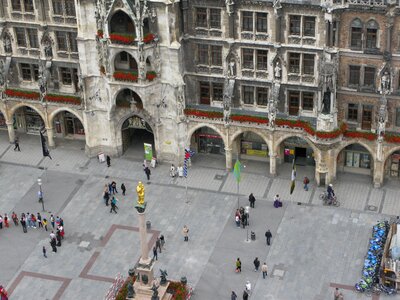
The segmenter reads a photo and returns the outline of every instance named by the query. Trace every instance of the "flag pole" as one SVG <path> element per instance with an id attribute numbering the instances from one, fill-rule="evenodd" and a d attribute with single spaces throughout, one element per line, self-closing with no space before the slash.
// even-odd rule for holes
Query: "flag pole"
<path id="1" fill-rule="evenodd" d="M 185 177 L 185 188 L 186 198 L 186 202 L 184 202 L 188 204 L 189 203 L 188 196 L 188 186 L 187 177 Z"/>
<path id="2" fill-rule="evenodd" d="M 239 209 L 239 181 L 237 181 L 237 209 Z"/>

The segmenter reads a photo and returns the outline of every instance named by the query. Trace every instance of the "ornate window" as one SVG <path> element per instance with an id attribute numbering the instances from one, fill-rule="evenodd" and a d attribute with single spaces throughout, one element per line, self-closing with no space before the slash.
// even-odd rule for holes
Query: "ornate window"
<path id="1" fill-rule="evenodd" d="M 223 84 L 221 83 L 212 83 L 212 95 L 213 101 L 222 101 L 223 99 Z"/>
<path id="2" fill-rule="evenodd" d="M 77 34 L 76 32 L 56 31 L 56 35 L 58 48 L 58 51 L 63 51 L 78 52 L 77 44 L 76 37 L 77 39 Z"/>
<path id="3" fill-rule="evenodd" d="M 210 24 L 210 28 L 220 29 L 221 27 L 221 10 L 219 9 L 210 9 L 209 12 Z"/>
<path id="4" fill-rule="evenodd" d="M 349 66 L 349 86 L 359 86 L 360 82 L 360 66 Z"/>
<path id="5" fill-rule="evenodd" d="M 290 35 L 296 35 L 300 36 L 301 24 L 301 16 L 299 15 L 291 15 L 289 18 L 289 31 Z"/>
<path id="6" fill-rule="evenodd" d="M 250 49 L 244 48 L 246 49 L 242 49 L 242 64 L 243 68 L 250 69 L 254 69 L 254 49 Z"/>
<path id="7" fill-rule="evenodd" d="M 268 66 L 268 51 L 266 50 L 256 50 L 257 68 L 257 70 L 267 70 Z"/>
<path id="8" fill-rule="evenodd" d="M 244 104 L 248 104 L 253 105 L 254 103 L 254 87 L 252 86 L 242 86 L 242 96 L 243 102 Z"/>
<path id="9" fill-rule="evenodd" d="M 15 11 L 21 11 L 22 7 L 21 6 L 21 1 L 19 0 L 12 0 L 11 2 L 12 10 Z"/>
<path id="10" fill-rule="evenodd" d="M 364 86 L 372 88 L 376 87 L 375 86 L 375 77 L 376 69 L 373 67 L 365 67 L 364 70 Z"/>
<path id="11" fill-rule="evenodd" d="M 303 35 L 309 37 L 314 37 L 315 35 L 315 17 L 305 16 L 304 15 L 303 22 Z"/>
<path id="12" fill-rule="evenodd" d="M 24 8 L 25 12 L 34 12 L 34 7 L 33 0 L 24 0 Z"/>
<path id="13" fill-rule="evenodd" d="M 23 80 L 28 81 L 38 81 L 38 75 L 39 71 L 38 69 L 38 65 L 34 64 L 20 63 L 20 73 Z"/>
<path id="14" fill-rule="evenodd" d="M 268 17 L 267 13 L 263 13 L 257 12 L 256 15 L 256 31 L 258 32 L 267 33 L 268 28 L 267 26 L 268 22 L 267 17 Z"/>
<path id="15" fill-rule="evenodd" d="M 25 28 L 15 28 L 15 32 L 17 41 L 17 45 L 20 47 L 27 47 L 26 36 L 25 32 Z"/>
<path id="16" fill-rule="evenodd" d="M 222 66 L 222 47 L 220 46 L 211 46 L 211 64 L 214 65 L 218 66 Z"/>
<path id="17" fill-rule="evenodd" d="M 400 108 L 398 107 L 397 106 L 396 111 L 395 126 L 398 127 L 400 127 Z"/>
<path id="18" fill-rule="evenodd" d="M 72 85 L 72 84 L 76 85 L 78 81 L 77 73 L 77 69 L 75 68 L 71 68 L 61 67 L 60 70 L 61 80 L 64 85 Z"/>
<path id="19" fill-rule="evenodd" d="M 314 59 L 315 55 L 313 54 L 303 54 L 303 74 L 312 75 L 314 75 Z"/>
<path id="20" fill-rule="evenodd" d="M 362 47 L 362 23 L 360 19 L 356 19 L 351 22 L 351 36 L 350 47 L 356 49 L 361 49 Z"/>
<path id="21" fill-rule="evenodd" d="M 218 66 L 222 66 L 222 46 L 214 46 L 201 44 L 197 44 L 197 63 L 203 65 L 209 65 L 211 62 L 211 65 Z"/>
<path id="22" fill-rule="evenodd" d="M 314 107 L 314 93 L 310 92 L 303 92 L 302 95 L 302 109 L 308 111 L 312 111 Z"/>
<path id="23" fill-rule="evenodd" d="M 199 7 L 195 9 L 195 25 L 196 27 L 207 28 L 220 29 L 221 27 L 221 9 L 213 8 L 207 8 Z"/>
<path id="24" fill-rule="evenodd" d="M 289 115 L 298 115 L 300 102 L 300 92 L 296 91 L 290 91 L 289 94 Z"/>
<path id="25" fill-rule="evenodd" d="M 357 122 L 358 118 L 358 106 L 357 104 L 349 103 L 348 106 L 347 118 L 349 122 L 350 121 Z"/>
<path id="26" fill-rule="evenodd" d="M 198 63 L 201 64 L 208 65 L 208 45 L 200 44 L 198 44 Z"/>
<path id="27" fill-rule="evenodd" d="M 289 73 L 300 73 L 300 53 L 289 53 Z"/>
<path id="28" fill-rule="evenodd" d="M 30 48 L 39 48 L 39 44 L 38 39 L 37 29 L 27 28 L 26 30 L 29 42 Z"/>
<path id="29" fill-rule="evenodd" d="M 242 14 L 242 31 L 253 31 L 253 12 L 245 11 L 243 11 Z"/>
<path id="30" fill-rule="evenodd" d="M 202 27 L 207 28 L 207 8 L 196 8 L 196 26 L 198 27 Z"/>
<path id="31" fill-rule="evenodd" d="M 268 102 L 268 88 L 261 87 L 257 87 L 257 105 L 263 106 L 267 106 Z"/>
<path id="32" fill-rule="evenodd" d="M 210 86 L 208 82 L 200 82 L 200 104 L 204 104 L 209 105 L 210 103 Z"/>
<path id="33" fill-rule="evenodd" d="M 312 16 L 311 16 L 290 15 L 289 18 L 289 35 L 296 36 L 311 37 L 315 37 L 315 27 L 316 17 Z"/>
<path id="34" fill-rule="evenodd" d="M 75 5 L 74 0 L 52 0 L 53 14 L 59 16 L 60 16 L 64 15 L 64 11 L 66 16 L 70 16 L 74 17 L 76 16 Z"/>
<path id="35" fill-rule="evenodd" d="M 37 29 L 29 28 L 15 28 L 15 30 L 17 41 L 17 45 L 20 47 L 27 47 L 35 49 L 39 48 L 39 44 L 38 40 Z"/>
<path id="36" fill-rule="evenodd" d="M 373 20 L 372 20 L 368 22 L 366 28 L 366 48 L 369 49 L 373 49 L 377 48 L 377 40 L 378 24 Z"/>

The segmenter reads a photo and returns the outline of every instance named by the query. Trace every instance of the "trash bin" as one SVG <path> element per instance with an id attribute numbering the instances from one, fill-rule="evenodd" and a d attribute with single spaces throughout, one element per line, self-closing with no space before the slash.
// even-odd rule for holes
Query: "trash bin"
<path id="1" fill-rule="evenodd" d="M 151 223 L 152 222 L 148 221 L 146 223 L 146 227 L 149 231 L 151 228 Z"/>
<path id="2" fill-rule="evenodd" d="M 254 241 L 256 240 L 256 237 L 255 232 L 251 231 L 251 240 Z"/>

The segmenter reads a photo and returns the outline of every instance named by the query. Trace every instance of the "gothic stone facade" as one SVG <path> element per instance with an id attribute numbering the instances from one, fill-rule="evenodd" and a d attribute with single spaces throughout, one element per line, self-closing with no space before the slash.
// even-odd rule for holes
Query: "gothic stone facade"
<path id="1" fill-rule="evenodd" d="M 60 134 L 59 123 L 69 122 L 74 137 L 85 139 L 87 155 L 94 156 L 100 151 L 119 156 L 124 152 L 123 125 L 134 116 L 139 117 L 153 133 L 157 157 L 160 161 L 181 163 L 184 149 L 190 146 L 206 152 L 218 143 L 207 143 L 208 138 L 220 138 L 219 152 L 224 154 L 227 168 L 232 168 L 232 158 L 240 154 L 248 158 L 268 161 L 270 174 L 277 174 L 278 165 L 307 148 L 300 156 L 315 165 L 316 183 L 334 181 L 338 171 L 360 172 L 371 175 L 375 186 L 381 186 L 385 176 L 391 174 L 392 157 L 400 148 L 399 144 L 387 138 L 400 130 L 399 82 L 399 3 L 373 0 L 251 1 L 233 0 L 47 0 L 0 0 L 0 68 L 1 110 L 10 141 L 14 141 L 15 131 L 32 123 L 29 128 L 46 127 L 50 146 L 55 146 L 54 137 Z M 37 118 L 25 116 L 33 113 L 39 114 Z M 262 147 L 251 148 L 252 141 Z"/>

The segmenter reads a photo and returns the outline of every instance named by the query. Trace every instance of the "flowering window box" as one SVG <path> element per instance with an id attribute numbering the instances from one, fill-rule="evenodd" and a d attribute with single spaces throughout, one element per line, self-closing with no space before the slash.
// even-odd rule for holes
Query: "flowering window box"
<path id="1" fill-rule="evenodd" d="M 399 134 L 391 133 L 386 133 L 384 136 L 384 140 L 389 143 L 400 143 L 400 136 Z"/>
<path id="2" fill-rule="evenodd" d="M 185 115 L 189 116 L 193 116 L 202 118 L 217 119 L 221 119 L 223 118 L 223 114 L 222 112 L 214 111 L 209 111 L 193 109 L 185 109 Z"/>
<path id="3" fill-rule="evenodd" d="M 138 73 L 136 72 L 131 72 L 119 71 L 115 71 L 113 75 L 114 79 L 122 81 L 126 81 L 135 82 L 138 80 Z"/>
<path id="4" fill-rule="evenodd" d="M 230 119 L 234 121 L 242 122 L 246 122 L 262 124 L 268 124 L 269 120 L 267 118 L 254 116 L 246 115 L 231 115 Z"/>
<path id="5" fill-rule="evenodd" d="M 100 38 L 103 38 L 103 34 L 105 34 L 102 32 L 104 31 L 99 29 L 97 32 L 97 36 Z"/>
<path id="6" fill-rule="evenodd" d="M 67 95 L 53 94 L 47 94 L 46 96 L 46 100 L 50 102 L 63 103 L 71 104 L 75 105 L 79 105 L 81 104 L 81 100 L 79 97 Z"/>
<path id="7" fill-rule="evenodd" d="M 366 139 L 372 141 L 376 139 L 376 134 L 369 132 L 350 131 L 343 132 L 345 137 L 356 138 L 361 138 Z"/>
<path id="8" fill-rule="evenodd" d="M 147 80 L 149 81 L 153 81 L 157 76 L 156 72 L 152 71 L 148 71 L 150 72 L 147 72 L 146 77 Z"/>
<path id="9" fill-rule="evenodd" d="M 5 94 L 9 97 L 20 98 L 24 99 L 37 100 L 39 99 L 40 94 L 37 92 L 25 90 L 15 89 L 7 89 L 5 92 Z"/>
<path id="10" fill-rule="evenodd" d="M 111 33 L 110 36 L 110 40 L 114 43 L 129 45 L 133 44 L 135 39 L 135 36 L 131 34 L 117 33 Z"/>
<path id="11" fill-rule="evenodd" d="M 155 35 L 151 33 L 147 33 L 149 34 L 144 35 L 143 40 L 143 42 L 147 44 L 148 43 L 152 42 L 155 38 Z"/>

